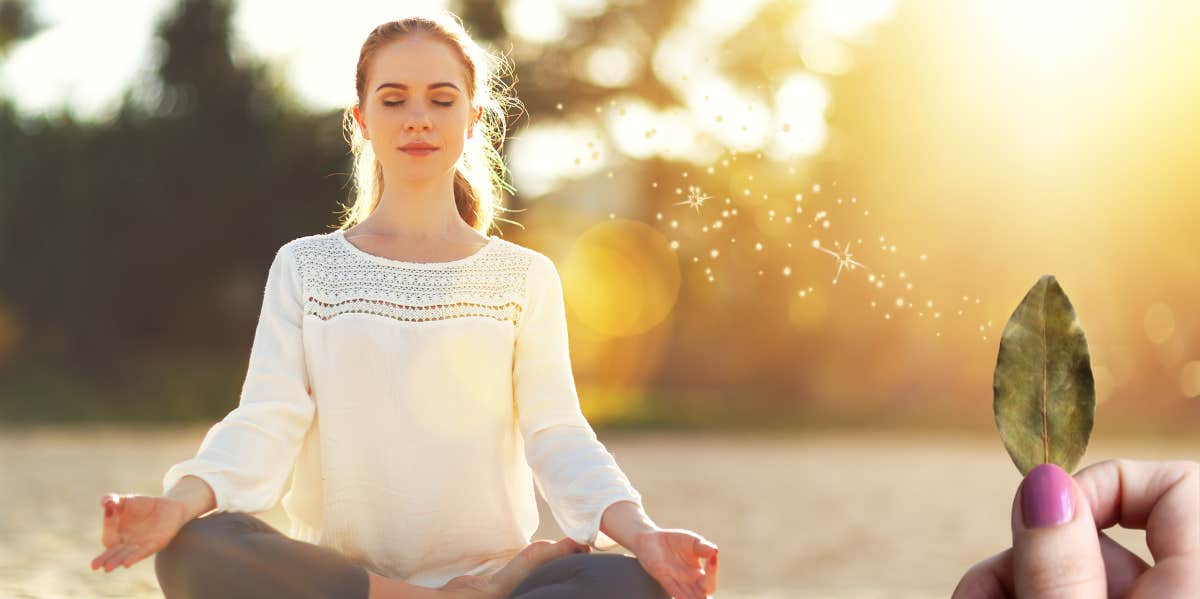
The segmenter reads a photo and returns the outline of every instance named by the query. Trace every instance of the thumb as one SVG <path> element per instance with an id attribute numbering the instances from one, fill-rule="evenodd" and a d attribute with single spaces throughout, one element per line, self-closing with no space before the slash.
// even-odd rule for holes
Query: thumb
<path id="1" fill-rule="evenodd" d="M 1012 517 L 1013 545 L 1013 581 L 1017 597 L 1024 599 L 1105 599 L 1107 595 L 1106 580 L 1098 533 L 1088 503 L 1072 477 L 1056 464 L 1042 464 L 1032 469 L 1022 481 L 1014 501 Z"/>

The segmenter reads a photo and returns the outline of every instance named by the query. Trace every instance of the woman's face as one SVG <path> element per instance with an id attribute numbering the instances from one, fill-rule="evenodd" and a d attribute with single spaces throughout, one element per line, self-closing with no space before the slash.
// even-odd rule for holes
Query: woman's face
<path id="1" fill-rule="evenodd" d="M 480 112 L 470 106 L 464 65 L 447 44 L 423 34 L 413 34 L 379 48 L 369 62 L 366 85 L 361 105 L 355 108 L 354 113 L 364 136 L 369 139 L 387 178 L 398 177 L 402 180 L 422 181 L 441 176 L 451 176 Z M 414 142 L 435 146 L 433 150 L 403 149 Z"/>

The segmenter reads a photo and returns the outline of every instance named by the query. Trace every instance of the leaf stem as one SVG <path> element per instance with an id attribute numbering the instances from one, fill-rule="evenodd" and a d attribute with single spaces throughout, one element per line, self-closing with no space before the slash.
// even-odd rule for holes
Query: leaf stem
<path id="1" fill-rule="evenodd" d="M 1046 295 L 1044 291 L 1043 296 L 1043 304 L 1041 312 L 1041 334 L 1043 349 L 1043 376 L 1042 413 L 1044 457 L 1043 463 L 1049 463 L 1048 409 L 1047 404 L 1048 400 L 1047 393 L 1048 363 L 1049 357 L 1047 351 L 1046 326 Z"/>

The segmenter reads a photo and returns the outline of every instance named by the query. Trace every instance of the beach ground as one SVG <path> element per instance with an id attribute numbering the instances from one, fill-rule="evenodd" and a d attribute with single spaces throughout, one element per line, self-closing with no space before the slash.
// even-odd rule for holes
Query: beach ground
<path id="1" fill-rule="evenodd" d="M 644 497 L 647 512 L 660 526 L 695 530 L 721 547 L 720 598 L 832 597 L 946 598 L 968 566 L 1008 546 L 1010 505 L 1020 478 L 997 437 L 957 437 L 944 434 L 846 432 L 791 436 L 779 434 L 601 433 L 600 437 Z M 0 432 L 0 502 L 0 597 L 161 597 L 151 559 L 109 573 L 89 569 L 91 559 L 102 552 L 100 495 L 107 492 L 158 494 L 164 470 L 195 452 L 207 426 L 153 430 L 112 428 L 11 430 Z M 1083 464 L 1115 457 L 1139 459 L 1198 459 L 1200 441 L 1133 439 L 1094 439 Z M 1142 532 L 1117 529 L 1110 534 L 1149 561 Z M 541 526 L 535 538 L 561 538 L 561 533 L 540 497 Z M 258 516 L 287 532 L 287 518 L 279 506 Z"/>

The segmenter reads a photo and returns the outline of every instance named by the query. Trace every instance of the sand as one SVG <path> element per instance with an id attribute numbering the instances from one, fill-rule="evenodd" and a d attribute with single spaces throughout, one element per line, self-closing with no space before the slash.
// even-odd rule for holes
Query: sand
<path id="1" fill-rule="evenodd" d="M 648 513 L 662 526 L 695 530 L 722 547 L 719 598 L 839 597 L 947 597 L 967 567 L 1009 545 L 1009 506 L 1020 478 L 997 437 L 949 437 L 944 435 L 841 433 L 788 437 L 777 435 L 656 433 L 599 435 L 643 495 Z M 102 552 L 100 496 L 107 492 L 158 494 L 163 471 L 195 452 L 207 426 L 146 431 L 112 429 L 0 431 L 0 506 L 0 597 L 160 597 L 151 558 L 109 573 L 89 569 L 90 560 Z M 1094 440 L 1084 464 L 1119 456 L 1140 459 L 1198 458 L 1200 440 Z M 1141 531 L 1114 530 L 1113 537 L 1150 561 Z M 538 499 L 543 522 L 535 538 L 558 538 L 562 536 L 545 505 Z M 278 507 L 258 516 L 286 532 L 286 515 Z"/>

